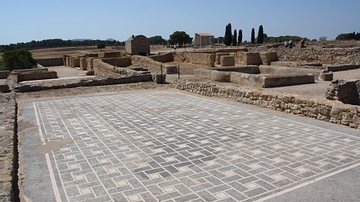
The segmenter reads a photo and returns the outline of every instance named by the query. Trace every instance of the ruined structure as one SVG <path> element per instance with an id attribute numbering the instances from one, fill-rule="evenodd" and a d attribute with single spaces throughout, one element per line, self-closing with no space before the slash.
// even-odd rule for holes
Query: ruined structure
<path id="1" fill-rule="evenodd" d="M 212 35 L 208 33 L 195 33 L 195 36 L 193 41 L 193 45 L 196 46 L 204 46 L 213 45 L 214 41 L 214 35 Z"/>
<path id="2" fill-rule="evenodd" d="M 126 51 L 128 54 L 135 55 L 149 55 L 150 53 L 150 44 L 148 39 L 143 35 L 136 35 L 138 36 L 131 35 L 133 36 L 129 37 L 125 44 Z"/>

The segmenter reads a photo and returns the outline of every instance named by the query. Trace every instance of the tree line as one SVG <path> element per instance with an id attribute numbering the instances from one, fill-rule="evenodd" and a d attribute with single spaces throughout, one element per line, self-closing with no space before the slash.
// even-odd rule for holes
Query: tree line
<path id="1" fill-rule="evenodd" d="M 38 41 L 32 40 L 31 42 L 11 44 L 7 45 L 0 45 L 0 52 L 3 52 L 7 50 L 26 49 L 28 50 L 42 48 L 65 47 L 78 46 L 95 46 L 99 44 L 103 43 L 107 46 L 112 46 L 123 45 L 126 43 L 114 40 L 72 40 L 52 39 L 47 39 L 45 40 Z"/>
<path id="2" fill-rule="evenodd" d="M 336 38 L 336 40 L 360 40 L 360 33 L 356 33 L 355 32 L 351 33 L 345 33 L 339 34 Z"/>
<path id="3" fill-rule="evenodd" d="M 235 28 L 233 33 L 232 31 L 232 27 L 231 23 L 228 23 L 225 28 L 225 33 L 224 37 L 221 37 L 217 38 L 219 42 L 223 42 L 226 46 L 235 46 L 240 45 L 243 41 L 242 42 L 243 37 L 243 33 L 241 29 L 239 29 L 238 33 L 237 31 Z M 251 43 L 253 44 L 257 43 L 260 44 L 265 42 L 267 37 L 263 30 L 263 26 L 261 25 L 260 25 L 258 30 L 258 34 L 256 38 L 255 37 L 255 30 L 256 29 L 252 28 L 251 33 Z"/>

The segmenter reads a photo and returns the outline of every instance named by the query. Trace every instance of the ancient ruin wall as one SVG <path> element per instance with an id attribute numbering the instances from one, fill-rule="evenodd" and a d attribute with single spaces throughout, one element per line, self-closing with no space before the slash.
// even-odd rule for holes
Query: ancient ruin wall
<path id="1" fill-rule="evenodd" d="M 164 63 L 167 62 L 173 62 L 174 60 L 173 53 L 169 52 L 169 53 L 158 55 L 151 56 L 149 57 L 156 61 Z"/>
<path id="2" fill-rule="evenodd" d="M 93 62 L 93 66 L 94 74 L 96 77 L 103 78 L 119 78 L 123 75 L 118 72 L 115 71 L 116 67 L 115 67 L 112 65 L 108 64 L 104 62 L 100 59 L 94 59 Z"/>
<path id="3" fill-rule="evenodd" d="M 132 57 L 131 55 L 132 65 L 135 67 L 139 67 L 148 69 L 148 71 L 153 72 L 159 72 L 161 71 L 162 63 L 154 60 L 151 58 L 145 56 L 133 55 Z"/>
<path id="4" fill-rule="evenodd" d="M 123 57 L 119 58 L 106 58 L 102 59 L 102 61 L 108 64 L 119 67 L 126 67 L 131 66 L 132 62 L 130 57 Z"/>
<path id="5" fill-rule="evenodd" d="M 108 58 L 121 57 L 121 52 L 100 52 L 99 54 L 98 52 L 98 57 L 101 58 Z"/>
<path id="6" fill-rule="evenodd" d="M 298 48 L 288 49 L 280 47 L 272 50 L 277 52 L 279 60 L 284 61 L 298 61 L 317 62 L 325 64 L 360 64 L 360 47 L 354 48 L 317 48 L 313 47 L 303 48 Z"/>
<path id="7" fill-rule="evenodd" d="M 231 99 L 242 103 L 249 104 L 284 112 L 302 116 L 306 116 L 320 120 L 345 125 L 354 128 L 360 129 L 360 107 L 336 104 L 332 105 L 320 103 L 311 100 L 298 98 L 291 96 L 283 96 L 267 94 L 262 92 L 234 89 L 230 87 L 220 87 L 211 83 L 195 82 L 191 82 L 184 80 L 177 80 L 172 84 L 176 89 L 185 90 L 189 92 L 212 97 L 217 97 Z"/>
<path id="8" fill-rule="evenodd" d="M 54 58 L 40 59 L 36 59 L 38 64 L 39 64 L 45 67 L 54 66 L 60 66 L 64 65 L 64 61 L 62 56 L 61 58 Z"/>
<path id="9" fill-rule="evenodd" d="M 189 62 L 190 62 L 194 64 L 201 65 L 205 67 L 214 67 L 215 65 L 215 58 L 214 54 L 204 53 L 199 53 L 189 52 L 188 55 Z"/>

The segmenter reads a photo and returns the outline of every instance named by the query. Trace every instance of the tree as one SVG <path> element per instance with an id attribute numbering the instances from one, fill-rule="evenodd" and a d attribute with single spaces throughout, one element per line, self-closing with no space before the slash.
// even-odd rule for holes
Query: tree
<path id="1" fill-rule="evenodd" d="M 238 42 L 239 44 L 242 43 L 242 36 L 243 38 L 242 34 L 242 30 L 240 29 L 239 29 L 238 38 Z"/>
<path id="2" fill-rule="evenodd" d="M 255 44 L 255 32 L 254 28 L 252 28 L 251 35 L 251 43 L 254 44 Z"/>
<path id="3" fill-rule="evenodd" d="M 264 36 L 263 27 L 261 24 L 259 27 L 257 41 L 258 44 L 262 44 L 264 41 Z"/>
<path id="4" fill-rule="evenodd" d="M 178 44 L 180 47 L 184 45 L 185 44 L 190 44 L 192 41 L 192 39 L 186 32 L 182 31 L 176 31 L 171 35 L 170 36 L 169 43 L 174 45 Z"/>
<path id="5" fill-rule="evenodd" d="M 234 34 L 232 38 L 232 45 L 235 46 L 237 45 L 237 32 L 235 28 L 234 30 Z"/>
<path id="6" fill-rule="evenodd" d="M 157 45 L 162 44 L 162 45 L 167 43 L 167 41 L 160 36 L 154 36 L 149 38 L 149 43 L 153 45 Z"/>
<path id="7" fill-rule="evenodd" d="M 15 69 L 28 69 L 36 67 L 37 62 L 32 56 L 31 52 L 28 51 L 24 49 L 15 49 L 17 50 L 9 51 L 5 51 L 3 55 L 2 54 L 3 65 L 5 68 L 11 71 Z"/>
<path id="8" fill-rule="evenodd" d="M 224 39 L 224 43 L 226 46 L 230 46 L 232 42 L 232 32 L 231 23 L 229 23 L 226 27 Z"/>
<path id="9" fill-rule="evenodd" d="M 326 41 L 327 39 L 327 37 L 319 37 L 319 41 Z"/>
<path id="10" fill-rule="evenodd" d="M 98 49 L 102 49 L 106 47 L 105 42 L 102 42 L 102 41 L 98 43 L 97 46 Z"/>

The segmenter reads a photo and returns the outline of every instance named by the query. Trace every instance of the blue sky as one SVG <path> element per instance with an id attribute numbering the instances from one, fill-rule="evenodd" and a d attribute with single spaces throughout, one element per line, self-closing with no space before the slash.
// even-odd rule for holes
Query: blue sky
<path id="1" fill-rule="evenodd" d="M 360 32 L 360 0 L 224 0 L 220 1 L 204 0 L 125 0 L 11 0 L 0 0 L 0 44 L 6 44 L 58 38 L 66 40 L 71 39 L 104 39 L 112 38 L 123 42 L 132 35 L 144 35 L 148 37 L 159 35 L 166 39 L 175 31 L 184 31 L 194 38 L 194 32 L 204 32 L 213 34 L 215 37 L 224 36 L 225 27 L 228 23 L 232 23 L 232 29 L 243 30 L 243 40 L 250 40 L 251 29 L 255 28 L 256 35 L 260 25 L 263 25 L 264 32 L 269 36 L 294 35 L 311 39 L 318 39 L 325 36 L 329 40 L 334 39 L 339 33 Z"/>

